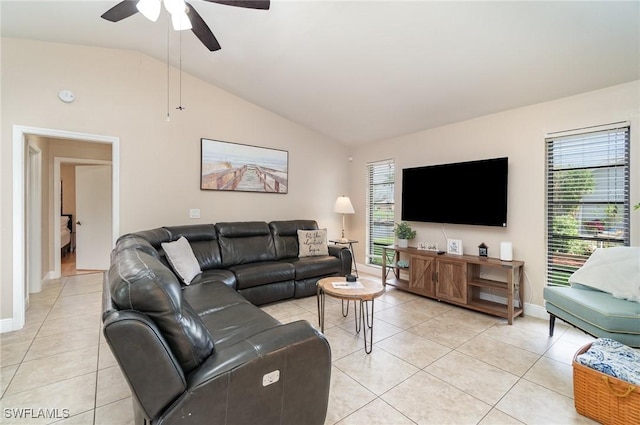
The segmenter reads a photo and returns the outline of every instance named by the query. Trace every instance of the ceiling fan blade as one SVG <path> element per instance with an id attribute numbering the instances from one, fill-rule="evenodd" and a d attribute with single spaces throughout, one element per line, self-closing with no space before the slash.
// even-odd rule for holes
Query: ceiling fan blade
<path id="1" fill-rule="evenodd" d="M 121 20 L 131 16 L 138 12 L 137 5 L 138 0 L 124 0 L 117 4 L 102 15 L 101 16 L 102 18 L 112 22 L 117 22 Z"/>
<path id="2" fill-rule="evenodd" d="M 270 8 L 270 0 L 204 0 L 211 2 L 226 5 L 247 8 L 266 10 Z"/>
<path id="3" fill-rule="evenodd" d="M 205 46 L 211 51 L 221 50 L 221 46 L 206 23 L 191 4 L 185 2 L 188 7 L 188 11 L 187 16 L 188 16 L 192 26 L 192 31 Z"/>

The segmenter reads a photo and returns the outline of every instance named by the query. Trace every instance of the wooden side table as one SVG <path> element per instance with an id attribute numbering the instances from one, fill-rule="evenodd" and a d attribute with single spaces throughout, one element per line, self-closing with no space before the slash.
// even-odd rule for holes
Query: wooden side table
<path id="1" fill-rule="evenodd" d="M 337 277 L 321 278 L 317 284 L 317 296 L 319 325 L 324 333 L 325 294 L 343 301 L 343 316 L 348 315 L 348 301 L 354 301 L 354 314 L 356 334 L 363 330 L 365 353 L 370 354 L 372 350 L 373 338 L 374 299 L 385 293 L 385 287 L 376 281 L 364 279 L 360 279 L 355 282 L 346 282 L 343 278 Z M 359 283 L 358 287 L 348 287 L 348 283 Z M 336 287 L 334 283 L 345 284 L 345 287 Z M 345 300 L 347 303 L 347 309 L 345 314 L 344 305 Z M 371 303 L 371 311 L 369 315 L 369 303 Z"/>
<path id="2" fill-rule="evenodd" d="M 353 248 L 353 244 L 358 243 L 358 241 L 356 240 L 352 240 L 348 239 L 344 241 L 337 239 L 333 240 L 329 240 L 329 242 L 334 243 L 334 245 L 348 245 L 350 252 L 351 252 L 353 265 L 356 277 L 359 277 L 357 269 L 357 265 Z"/>

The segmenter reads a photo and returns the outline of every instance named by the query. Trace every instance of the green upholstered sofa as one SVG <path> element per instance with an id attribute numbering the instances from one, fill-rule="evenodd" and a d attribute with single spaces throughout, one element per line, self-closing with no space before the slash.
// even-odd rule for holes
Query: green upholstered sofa
<path id="1" fill-rule="evenodd" d="M 556 317 L 596 337 L 613 339 L 631 347 L 640 347 L 640 247 L 619 247 L 597 248 L 582 267 L 575 271 L 569 278 L 570 286 L 546 286 L 543 293 L 550 319 L 549 333 L 552 337 Z"/>
<path id="2" fill-rule="evenodd" d="M 581 285 L 574 285 L 569 287 L 553 286 L 544 287 L 544 296 L 547 311 L 550 315 L 549 335 L 553 336 L 554 326 L 556 317 L 596 337 L 605 338 L 610 338 L 632 347 L 640 348 L 640 303 L 616 298 L 607 293 Z"/>

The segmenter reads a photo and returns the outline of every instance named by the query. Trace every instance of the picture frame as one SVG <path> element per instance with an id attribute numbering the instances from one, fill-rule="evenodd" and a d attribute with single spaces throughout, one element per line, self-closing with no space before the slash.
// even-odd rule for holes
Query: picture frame
<path id="1" fill-rule="evenodd" d="M 431 243 L 427 243 L 425 249 L 429 251 L 439 251 L 438 244 L 439 243 L 433 243 L 429 242 Z"/>
<path id="2" fill-rule="evenodd" d="M 200 175 L 200 190 L 206 190 L 275 193 L 284 194 L 288 193 L 288 151 L 262 147 L 202 138 L 201 142 Z"/>
<path id="3" fill-rule="evenodd" d="M 463 255 L 463 252 L 462 241 L 458 239 L 447 239 L 447 254 Z"/>

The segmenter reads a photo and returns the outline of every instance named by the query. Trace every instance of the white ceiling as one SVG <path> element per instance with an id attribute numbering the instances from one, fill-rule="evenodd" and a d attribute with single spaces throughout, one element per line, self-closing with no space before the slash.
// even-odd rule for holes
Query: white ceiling
<path id="1" fill-rule="evenodd" d="M 359 144 L 406 134 L 517 107 L 524 106 L 640 79 L 640 1 L 531 1 L 346 1 L 272 0 L 270 11 L 231 7 L 200 0 L 189 1 L 209 25 L 223 48 L 210 53 L 190 31 L 182 34 L 182 69 L 245 99 L 346 144 Z M 167 13 L 163 10 L 159 22 L 151 23 L 139 13 L 115 24 L 104 20 L 99 16 L 119 1 L 1 1 L 2 36 L 137 50 L 166 62 L 167 52 Z M 171 31 L 171 62 L 177 65 L 179 34 Z"/>

